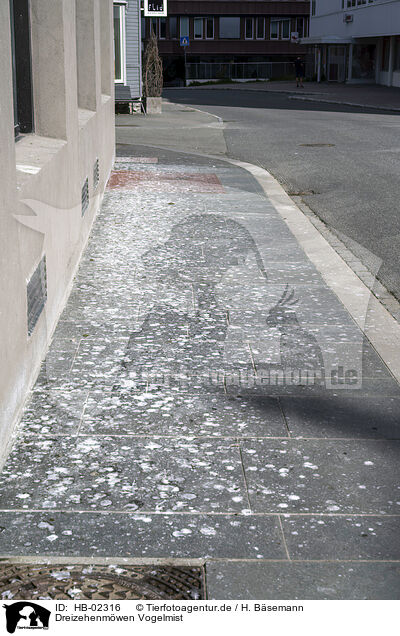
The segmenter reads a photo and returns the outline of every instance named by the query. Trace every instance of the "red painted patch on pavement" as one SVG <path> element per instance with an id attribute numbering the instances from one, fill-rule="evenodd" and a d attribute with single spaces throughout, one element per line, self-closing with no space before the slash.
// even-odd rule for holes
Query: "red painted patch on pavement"
<path id="1" fill-rule="evenodd" d="M 112 171 L 107 187 L 109 189 L 123 189 L 132 190 L 144 188 L 149 191 L 149 189 L 163 193 L 196 192 L 215 193 L 224 193 L 225 191 L 218 178 L 215 174 L 207 173 L 190 173 L 142 171 L 122 170 Z"/>

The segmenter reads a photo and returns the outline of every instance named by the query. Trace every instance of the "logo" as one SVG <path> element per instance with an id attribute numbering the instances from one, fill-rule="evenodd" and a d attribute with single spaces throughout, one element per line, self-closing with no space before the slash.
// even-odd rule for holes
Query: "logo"
<path id="1" fill-rule="evenodd" d="M 8 605 L 3 605 L 6 613 L 6 626 L 8 633 L 13 634 L 16 629 L 48 629 L 49 621 L 51 612 L 47 609 L 35 603 L 25 601 L 21 601 Z"/>

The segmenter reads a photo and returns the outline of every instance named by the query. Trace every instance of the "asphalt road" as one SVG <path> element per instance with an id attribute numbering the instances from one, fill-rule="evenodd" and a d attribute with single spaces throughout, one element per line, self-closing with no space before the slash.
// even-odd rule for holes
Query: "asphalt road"
<path id="1" fill-rule="evenodd" d="M 296 101 L 283 94 L 195 88 L 185 90 L 165 89 L 165 97 L 174 102 L 191 105 L 220 116 L 226 124 L 224 134 L 229 156 L 263 166 L 276 177 L 290 194 L 304 193 L 302 199 L 347 245 L 396 297 L 400 300 L 400 226 L 399 193 L 400 159 L 400 115 L 369 109 Z"/>

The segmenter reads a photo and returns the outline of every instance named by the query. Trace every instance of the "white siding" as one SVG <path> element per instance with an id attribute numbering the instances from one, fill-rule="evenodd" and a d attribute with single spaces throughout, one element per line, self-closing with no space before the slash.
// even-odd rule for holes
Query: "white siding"
<path id="1" fill-rule="evenodd" d="M 131 96 L 134 98 L 141 97 L 142 93 L 141 62 L 141 48 L 140 25 L 140 0 L 128 0 L 126 8 L 126 83 L 131 89 Z"/>

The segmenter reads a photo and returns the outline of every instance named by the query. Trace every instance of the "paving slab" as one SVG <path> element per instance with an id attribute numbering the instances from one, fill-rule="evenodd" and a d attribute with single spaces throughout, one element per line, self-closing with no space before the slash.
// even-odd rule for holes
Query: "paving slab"
<path id="1" fill-rule="evenodd" d="M 149 389 L 144 393 L 133 393 L 124 396 L 112 395 L 105 399 L 103 394 L 100 399 L 97 391 L 90 395 L 80 430 L 81 434 L 165 435 L 170 436 L 186 435 L 241 438 L 246 437 L 286 437 L 288 433 L 277 398 L 267 397 L 255 402 L 225 394 L 221 385 L 220 391 L 195 395 L 191 390 L 176 387 L 169 391 L 160 387 Z"/>
<path id="2" fill-rule="evenodd" d="M 70 438 L 66 437 L 33 439 L 29 437 L 12 452 L 4 469 L 0 493 L 0 509 L 46 509 L 97 510 L 112 509 L 116 510 L 199 511 L 240 511 L 248 507 L 239 449 L 233 442 L 226 441 L 190 439 L 167 440 L 156 437 L 142 440 L 129 437 L 88 437 Z"/>
<path id="3" fill-rule="evenodd" d="M 305 516 L 300 515 L 294 516 L 282 517 L 282 525 L 290 558 L 294 560 L 359 560 L 387 560 L 400 561 L 400 544 L 398 540 L 400 529 L 400 517 L 366 515 L 352 516 Z"/>
<path id="4" fill-rule="evenodd" d="M 246 440 L 241 443 L 247 484 L 252 510 L 265 513 L 280 512 L 322 512 L 400 514 L 400 475 L 398 465 L 400 446 L 399 442 L 380 440 L 312 440 L 308 439 L 268 440 Z"/>
<path id="5" fill-rule="evenodd" d="M 400 596 L 400 565 L 392 562 L 370 563 L 359 563 L 355 562 L 339 563 L 326 562 L 320 563 L 295 562 L 273 563 L 209 562 L 206 569 L 208 598 L 214 600 L 234 599 L 275 600 L 399 600 Z"/>
<path id="6" fill-rule="evenodd" d="M 239 558 L 255 560 L 262 558 L 286 560 L 286 554 L 277 517 L 258 517 L 238 515 L 168 515 L 93 513 L 49 512 L 39 513 L 3 512 L 0 530 L 0 556 L 26 554 L 43 557 L 60 556 L 128 557 L 138 559 L 153 559 L 157 558 L 172 559 Z"/>
<path id="7" fill-rule="evenodd" d="M 386 398 L 378 397 L 372 398 L 364 397 L 363 399 L 349 398 L 345 395 L 335 397 L 307 398 L 281 398 L 282 407 L 290 433 L 294 437 L 328 437 L 400 439 L 400 400 L 396 398 Z"/>

